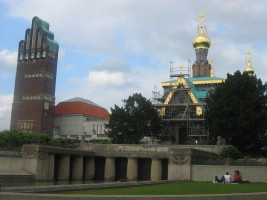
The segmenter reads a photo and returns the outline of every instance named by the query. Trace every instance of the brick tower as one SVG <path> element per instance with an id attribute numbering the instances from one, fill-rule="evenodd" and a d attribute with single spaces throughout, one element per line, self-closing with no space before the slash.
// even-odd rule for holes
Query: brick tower
<path id="1" fill-rule="evenodd" d="M 53 132 L 54 120 L 55 96 L 56 77 L 58 53 L 58 44 L 54 40 L 54 34 L 49 31 L 49 24 L 37 17 L 34 17 L 32 21 L 32 28 L 25 31 L 25 40 L 20 41 L 19 45 L 16 76 L 14 94 L 11 117 L 11 124 L 10 129 L 13 130 L 17 129 L 20 130 L 38 133 L 46 133 L 52 136 Z"/>

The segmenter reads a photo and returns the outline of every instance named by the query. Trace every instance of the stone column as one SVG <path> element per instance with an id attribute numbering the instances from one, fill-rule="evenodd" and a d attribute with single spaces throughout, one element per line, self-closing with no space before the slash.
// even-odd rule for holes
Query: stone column
<path id="1" fill-rule="evenodd" d="M 151 169 L 151 181 L 155 181 L 163 179 L 162 178 L 162 164 L 161 159 L 157 158 L 153 158 L 152 160 Z"/>
<path id="2" fill-rule="evenodd" d="M 54 180 L 54 175 L 55 167 L 54 162 L 55 164 L 55 158 L 54 154 L 49 154 L 48 157 L 48 171 L 47 180 L 51 181 Z"/>
<path id="3" fill-rule="evenodd" d="M 71 172 L 71 176 L 72 180 L 83 180 L 83 157 L 81 156 L 74 156 L 72 160 L 71 158 L 72 163 L 70 164 L 72 165 Z"/>
<path id="4" fill-rule="evenodd" d="M 137 181 L 138 179 L 138 162 L 137 158 L 128 158 L 127 169 L 127 180 L 130 181 Z"/>
<path id="5" fill-rule="evenodd" d="M 106 158 L 105 165 L 104 180 L 107 180 L 112 181 L 110 180 L 115 180 L 115 158 L 107 157 Z"/>
<path id="6" fill-rule="evenodd" d="M 61 181 L 65 180 L 69 180 L 70 163 L 70 156 L 65 156 L 63 155 L 59 157 L 58 163 L 58 167 L 57 172 L 58 172 L 57 176 L 57 180 Z"/>
<path id="7" fill-rule="evenodd" d="M 84 173 L 84 179 L 87 180 L 93 180 L 95 177 L 95 158 L 93 158 L 89 157 L 91 158 L 87 158 L 83 161 L 85 162 L 84 168 L 85 166 Z"/>

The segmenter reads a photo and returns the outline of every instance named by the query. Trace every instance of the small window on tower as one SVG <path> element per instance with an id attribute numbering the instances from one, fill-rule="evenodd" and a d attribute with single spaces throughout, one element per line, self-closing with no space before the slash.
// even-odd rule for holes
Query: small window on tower
<path id="1" fill-rule="evenodd" d="M 49 102 L 44 102 L 44 108 L 45 110 L 49 110 Z"/>

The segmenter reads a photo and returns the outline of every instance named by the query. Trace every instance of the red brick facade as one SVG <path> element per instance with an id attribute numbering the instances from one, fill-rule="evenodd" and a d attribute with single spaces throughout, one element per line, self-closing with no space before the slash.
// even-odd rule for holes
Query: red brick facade
<path id="1" fill-rule="evenodd" d="M 31 131 L 37 133 L 46 133 L 52 136 L 53 132 L 54 122 L 55 98 L 56 72 L 57 72 L 57 61 L 58 45 L 52 40 L 53 36 L 51 32 L 47 37 L 47 32 L 49 28 L 48 23 L 36 17 L 33 20 L 31 35 L 27 42 L 27 33 L 29 29 L 26 32 L 25 41 L 20 41 L 16 77 L 15 83 L 14 98 L 12 106 L 11 123 L 10 129 L 13 130 L 18 129 L 26 131 Z M 36 44 L 32 44 L 35 39 Z M 36 41 L 41 41 L 38 45 Z M 30 45 L 26 46 L 28 42 Z"/>

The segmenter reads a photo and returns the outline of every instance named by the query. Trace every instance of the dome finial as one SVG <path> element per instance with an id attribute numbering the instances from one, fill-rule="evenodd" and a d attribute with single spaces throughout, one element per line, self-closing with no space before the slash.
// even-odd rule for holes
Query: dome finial
<path id="1" fill-rule="evenodd" d="M 204 29 L 206 33 L 206 26 L 204 22 L 206 18 L 206 16 L 204 12 L 200 12 L 200 14 L 196 17 L 198 18 L 200 22 L 198 26 L 198 32 L 201 33 L 199 32 L 204 32 Z"/>
<path id="2" fill-rule="evenodd" d="M 247 56 L 246 61 L 246 65 L 247 65 L 245 69 L 244 68 L 244 72 L 248 73 L 249 75 L 253 75 L 254 73 L 254 67 L 253 69 L 252 64 L 251 55 L 252 53 L 249 49 L 246 53 Z"/>
<path id="3" fill-rule="evenodd" d="M 199 24 L 197 28 L 198 28 L 198 35 L 193 41 L 193 45 L 195 49 L 201 49 L 199 48 L 208 49 L 210 46 L 211 42 L 209 38 L 204 34 L 207 33 L 206 26 L 204 22 L 206 18 L 206 16 L 203 12 L 199 12 L 201 13 L 196 17 L 199 19 Z"/>

